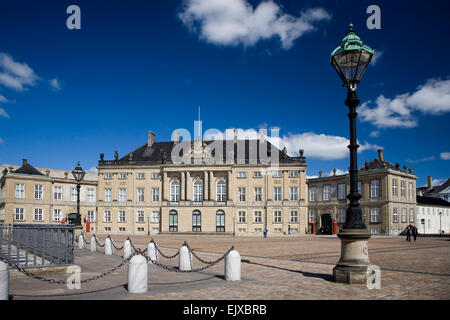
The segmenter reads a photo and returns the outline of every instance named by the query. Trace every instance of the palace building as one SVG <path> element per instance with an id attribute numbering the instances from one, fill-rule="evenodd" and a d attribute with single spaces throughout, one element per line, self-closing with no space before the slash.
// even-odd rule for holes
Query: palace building
<path id="1" fill-rule="evenodd" d="M 104 160 L 104 154 L 100 155 L 98 166 L 98 219 L 94 222 L 98 232 L 140 234 L 169 233 L 262 234 L 265 228 L 269 233 L 280 234 L 295 233 L 304 234 L 306 230 L 307 200 L 306 177 L 306 163 L 301 151 L 301 157 L 289 157 L 285 148 L 282 152 L 264 139 L 262 133 L 257 140 L 238 140 L 236 130 L 233 140 L 221 140 L 217 145 L 225 147 L 222 154 L 219 149 L 211 150 L 212 141 L 204 141 L 198 138 L 193 141 L 180 141 L 177 134 L 174 141 L 164 142 L 155 141 L 155 135 L 149 131 L 146 144 L 120 158 L 116 151 L 115 160 Z M 276 167 L 271 163 L 266 163 L 259 152 L 263 149 L 267 150 L 267 154 L 280 159 Z M 183 160 L 181 164 L 172 154 L 180 154 L 177 150 L 182 143 L 187 147 L 181 154 Z M 210 158 L 220 154 L 220 158 L 212 162 Z M 255 152 L 252 151 L 252 145 L 256 146 Z"/>
<path id="2" fill-rule="evenodd" d="M 369 232 L 373 234 L 399 234 L 410 224 L 416 225 L 416 177 L 413 173 L 412 169 L 405 166 L 401 169 L 399 164 L 394 165 L 383 159 L 383 150 L 378 150 L 378 157 L 369 162 L 359 169 L 358 178 L 358 190 L 361 195 L 360 204 L 363 214 L 363 220 Z M 349 174 L 322 177 L 321 172 L 319 178 L 308 179 L 309 202 L 308 227 L 311 231 L 313 222 L 317 231 L 321 228 L 328 233 L 335 218 L 340 229 L 344 223 L 346 211 L 348 204 L 347 195 L 349 191 Z"/>

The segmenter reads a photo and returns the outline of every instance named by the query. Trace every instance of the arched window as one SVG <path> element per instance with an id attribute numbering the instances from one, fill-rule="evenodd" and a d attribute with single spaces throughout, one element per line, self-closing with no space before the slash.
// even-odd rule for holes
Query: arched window
<path id="1" fill-rule="evenodd" d="M 180 185 L 178 181 L 173 181 L 171 184 L 171 202 L 179 202 L 180 198 Z"/>
<path id="2" fill-rule="evenodd" d="M 178 215 L 176 210 L 171 210 L 169 213 L 169 231 L 177 232 L 178 230 Z"/>
<path id="3" fill-rule="evenodd" d="M 223 210 L 218 210 L 216 213 L 216 232 L 225 232 L 225 214 Z"/>
<path id="4" fill-rule="evenodd" d="M 199 210 L 194 210 L 192 216 L 192 231 L 195 232 L 201 232 L 201 214 Z"/>
<path id="5" fill-rule="evenodd" d="M 225 202 L 226 200 L 226 183 L 223 181 L 218 181 L 217 184 L 217 196 L 216 198 L 217 202 Z"/>
<path id="6" fill-rule="evenodd" d="M 202 202 L 203 200 L 203 186 L 202 182 L 197 180 L 194 184 L 194 202 Z"/>

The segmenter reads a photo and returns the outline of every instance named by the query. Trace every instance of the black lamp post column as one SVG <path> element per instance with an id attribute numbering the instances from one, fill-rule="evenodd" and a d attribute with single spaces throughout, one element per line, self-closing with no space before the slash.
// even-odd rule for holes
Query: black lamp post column
<path id="1" fill-rule="evenodd" d="M 77 217 L 81 216 L 80 215 L 80 190 L 81 186 L 80 183 L 77 183 L 76 190 L 77 188 Z"/>

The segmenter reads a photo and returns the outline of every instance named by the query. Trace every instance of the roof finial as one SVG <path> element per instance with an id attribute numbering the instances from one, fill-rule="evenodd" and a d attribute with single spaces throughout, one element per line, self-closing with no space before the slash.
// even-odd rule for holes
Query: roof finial
<path id="1" fill-rule="evenodd" d="M 350 22 L 349 26 L 349 30 L 348 28 L 347 34 L 351 32 L 355 32 L 353 28 L 354 27 L 352 22 L 351 24 Z"/>

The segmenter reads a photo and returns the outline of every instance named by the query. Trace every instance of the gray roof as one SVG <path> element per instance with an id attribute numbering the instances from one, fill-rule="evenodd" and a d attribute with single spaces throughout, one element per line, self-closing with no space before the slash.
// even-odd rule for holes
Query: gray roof
<path id="1" fill-rule="evenodd" d="M 44 174 L 42 173 L 27 162 L 25 162 L 20 168 L 12 172 L 15 173 L 32 175 L 39 175 L 43 176 Z"/>
<path id="2" fill-rule="evenodd" d="M 450 207 L 450 202 L 440 198 L 423 196 L 417 196 L 417 204 L 421 204 L 434 205 Z"/>

